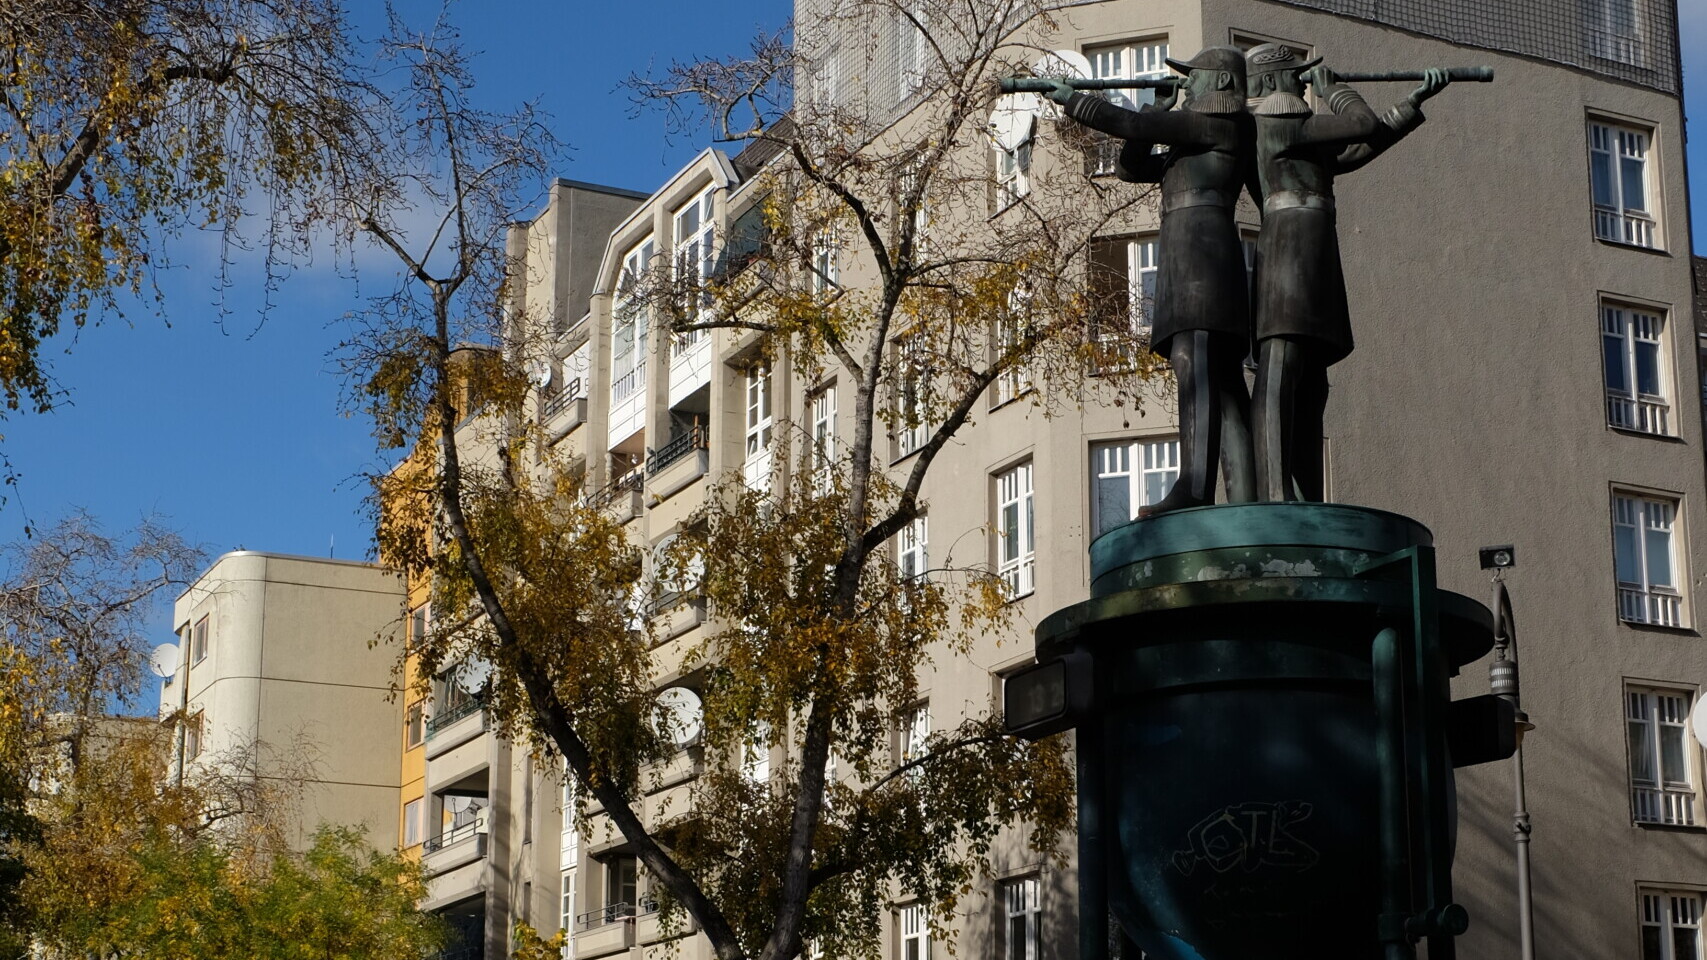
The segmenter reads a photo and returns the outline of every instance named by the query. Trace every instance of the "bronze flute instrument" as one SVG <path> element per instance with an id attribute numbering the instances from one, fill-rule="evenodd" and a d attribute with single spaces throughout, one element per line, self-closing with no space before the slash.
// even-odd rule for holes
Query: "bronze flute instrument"
<path id="1" fill-rule="evenodd" d="M 1074 78 L 1059 81 L 1077 90 L 1091 91 L 1117 89 L 1152 89 L 1170 87 L 1183 83 L 1186 79 L 1180 75 L 1118 79 L 1096 79 Z M 1346 82 L 1421 82 L 1425 77 L 1425 70 L 1400 70 L 1375 72 L 1335 72 L 1336 79 Z M 1046 92 L 1054 88 L 1049 80 L 1031 77 L 1005 77 L 998 81 L 1000 93 Z M 1452 82 L 1491 82 L 1494 78 L 1494 68 L 1482 66 L 1449 68 L 1445 72 Z"/>

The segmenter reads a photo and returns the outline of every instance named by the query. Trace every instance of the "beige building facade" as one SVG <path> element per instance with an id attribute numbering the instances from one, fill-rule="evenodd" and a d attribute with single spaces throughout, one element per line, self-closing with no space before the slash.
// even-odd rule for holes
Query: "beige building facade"
<path id="1" fill-rule="evenodd" d="M 1358 351 L 1334 368 L 1326 428 L 1329 499 L 1406 513 L 1434 529 L 1442 587 L 1482 598 L 1490 588 L 1477 547 L 1516 543 L 1519 564 L 1508 576 L 1519 627 L 1525 708 L 1538 728 L 1525 739 L 1537 957 L 1699 960 L 1707 868 L 1702 746 L 1688 727 L 1707 680 L 1707 647 L 1700 635 L 1707 501 L 1674 4 L 1634 0 L 1467 3 L 1451 0 L 1105 0 L 1066 7 L 1055 34 L 1028 38 L 1039 50 L 1077 50 L 1105 77 L 1162 71 L 1162 60 L 1210 45 L 1282 41 L 1320 54 L 1339 71 L 1493 65 L 1496 84 L 1451 86 L 1425 108 L 1431 120 L 1380 160 L 1338 182 L 1339 226 Z M 706 150 L 647 198 L 624 195 L 609 227 L 543 241 L 542 224 L 562 221 L 562 190 L 539 221 L 512 234 L 511 251 L 530 271 L 517 309 L 552 322 L 535 414 L 551 443 L 646 548 L 666 542 L 722 476 L 778 484 L 789 466 L 771 444 L 786 423 L 808 437 L 846 431 L 851 415 L 830 383 L 797 377 L 785 355 L 755 367 L 748 340 L 728 329 L 667 338 L 623 309 L 624 277 L 655 262 L 717 265 L 758 199 L 753 172 L 769 158 Z M 1167 491 L 1178 469 L 1166 392 L 1138 411 L 1089 405 L 1045 419 L 1021 389 L 996 389 L 937 462 L 922 492 L 927 514 L 894 547 L 917 563 L 984 564 L 1009 578 L 1019 615 L 1014 636 L 986 638 L 968 657 L 942 658 L 921 685 L 925 729 L 987 711 L 1000 674 L 1029 660 L 1029 626 L 1088 595 L 1088 541 Z M 634 860 L 595 808 L 585 836 L 565 820 L 562 780 L 487 734 L 479 707 L 446 685 L 426 744 L 426 793 L 441 805 L 479 798 L 483 820 L 428 815 L 432 908 L 478 916 L 486 954 L 505 952 L 511 922 L 569 930 L 574 957 L 651 960 L 667 941 Z M 997 847 L 992 882 L 963 901 L 956 939 L 960 955 L 1071 960 L 1077 923 L 1074 871 L 1036 862 L 1016 835 Z M 1461 770 L 1457 894 L 1473 918 L 1463 957 L 1518 955 L 1511 765 Z M 907 100 L 909 35 L 896 23 L 863 47 L 871 55 L 816 69 L 826 94 Z M 1122 271 L 1137 300 L 1157 255 L 1153 209 L 1097 243 L 1091 257 Z M 661 688 L 674 680 L 670 657 L 705 630 L 705 608 L 688 603 L 657 612 Z M 897 904 L 884 938 L 895 960 L 945 960 L 948 950 L 923 932 L 915 905 Z M 691 747 L 656 777 L 642 815 L 657 818 L 705 762 Z M 1053 161 L 992 149 L 992 208 L 1023 198 L 1025 163 Z M 871 281 L 854 248 L 833 268 L 840 283 Z M 1473 664 L 1454 685 L 1460 697 L 1487 692 L 1485 668 Z M 1377 110 L 1409 91 L 1405 84 L 1363 85 Z M 702 938 L 686 937 L 680 957 L 708 956 Z M 1242 219 L 1254 237 L 1261 217 L 1247 206 Z"/>
<path id="2" fill-rule="evenodd" d="M 287 837 L 294 846 L 305 848 L 321 823 L 359 827 L 375 845 L 388 846 L 395 834 L 400 742 L 388 733 L 401 728 L 402 706 L 390 697 L 397 646 L 385 640 L 399 629 L 404 587 L 397 577 L 371 564 L 242 550 L 220 556 L 174 603 L 181 662 L 161 688 L 161 716 L 183 709 L 186 720 L 174 765 L 237 764 L 263 779 L 275 779 L 296 795 Z"/>

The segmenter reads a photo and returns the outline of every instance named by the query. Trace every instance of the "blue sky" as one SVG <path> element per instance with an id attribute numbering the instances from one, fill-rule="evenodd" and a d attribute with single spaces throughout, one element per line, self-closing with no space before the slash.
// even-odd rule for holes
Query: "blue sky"
<path id="1" fill-rule="evenodd" d="M 322 263 L 288 281 L 262 323 L 253 289 L 232 290 L 225 317 L 209 306 L 216 299 L 206 257 L 217 249 L 202 237 L 189 237 L 176 247 L 179 266 L 159 278 L 168 307 L 164 321 L 143 310 L 50 345 L 55 373 L 71 396 L 49 416 L 20 415 L 0 424 L 4 451 L 21 474 L 20 485 L 0 511 L 0 541 L 17 539 L 26 523 L 40 529 L 77 507 L 87 508 L 116 530 L 154 511 L 215 554 L 238 547 L 350 559 L 368 556 L 371 538 L 358 511 L 364 490 L 356 476 L 378 464 L 366 422 L 340 413 L 340 383 L 326 355 L 343 335 L 338 320 L 359 292 Z M 484 0 L 453 7 L 480 78 L 479 98 L 494 108 L 537 97 L 571 150 L 558 175 L 649 192 L 706 144 L 696 139 L 666 138 L 663 118 L 655 112 L 636 115 L 620 80 L 685 58 L 739 52 L 757 32 L 781 27 L 792 4 L 787 0 L 724 4 L 654 3 L 638 11 L 627 4 Z M 1707 108 L 1707 2 L 1682 0 L 1687 102 L 1698 116 Z M 1696 248 L 1707 251 L 1707 134 L 1698 134 L 1689 159 L 1696 201 Z M 360 283 L 370 293 L 393 283 L 379 258 L 365 257 Z M 352 3 L 369 36 L 379 33 L 378 0 Z M 439 5 L 431 0 L 401 3 L 405 16 L 430 17 Z M 170 639 L 169 611 L 157 617 L 159 640 Z"/>

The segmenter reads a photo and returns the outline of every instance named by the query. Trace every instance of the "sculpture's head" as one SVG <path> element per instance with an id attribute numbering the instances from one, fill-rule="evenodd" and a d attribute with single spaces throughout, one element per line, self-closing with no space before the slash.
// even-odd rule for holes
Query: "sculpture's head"
<path id="1" fill-rule="evenodd" d="M 1306 115 L 1311 112 L 1303 96 L 1305 85 L 1302 74 L 1321 62 L 1321 58 L 1305 59 L 1302 52 L 1282 44 L 1264 43 L 1245 52 L 1247 93 L 1254 105 L 1253 111 L 1262 115 Z"/>
<path id="2" fill-rule="evenodd" d="M 1243 91 L 1245 84 L 1246 61 L 1242 52 L 1231 46 L 1212 46 L 1202 50 L 1188 62 L 1170 58 L 1166 61 L 1173 69 L 1187 75 L 1183 86 L 1184 108 L 1209 113 L 1236 113 L 1244 110 Z"/>

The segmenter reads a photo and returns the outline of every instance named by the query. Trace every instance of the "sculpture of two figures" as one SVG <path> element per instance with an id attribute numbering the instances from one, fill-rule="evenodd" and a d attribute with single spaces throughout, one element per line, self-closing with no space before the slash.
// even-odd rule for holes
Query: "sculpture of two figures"
<path id="1" fill-rule="evenodd" d="M 1146 515 L 1214 503 L 1218 462 L 1229 501 L 1323 499 L 1322 423 L 1328 392 L 1327 368 L 1350 354 L 1353 343 L 1336 230 L 1333 179 L 1372 160 L 1424 121 L 1418 106 L 1448 84 L 1447 70 L 1425 70 L 1420 87 L 1379 116 L 1331 72 L 1282 44 L 1264 44 L 1246 51 L 1224 46 L 1206 48 L 1189 61 L 1167 60 L 1185 78 L 1138 112 L 1049 80 L 1045 93 L 1078 122 L 1126 141 L 1116 173 L 1126 180 L 1161 183 L 1160 260 L 1152 318 L 1152 350 L 1170 361 L 1179 386 L 1181 469 L 1171 494 L 1141 512 Z M 1248 189 L 1263 212 L 1254 275 L 1248 282 L 1235 211 L 1241 189 Z M 1247 393 L 1243 364 L 1254 342 L 1259 366 L 1253 395 Z M 1309 83 L 1326 112 L 1314 112 L 1303 95 Z"/>

